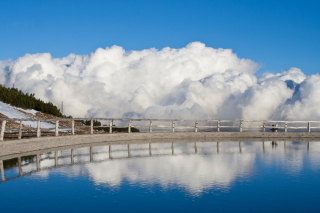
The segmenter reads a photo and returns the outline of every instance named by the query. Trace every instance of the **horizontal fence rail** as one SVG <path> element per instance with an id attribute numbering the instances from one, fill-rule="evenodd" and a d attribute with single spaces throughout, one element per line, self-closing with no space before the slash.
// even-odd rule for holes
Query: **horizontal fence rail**
<path id="1" fill-rule="evenodd" d="M 71 118 L 49 119 L 27 119 L 5 118 L 0 118 L 1 126 L 0 141 L 4 140 L 5 135 L 13 134 L 19 139 L 28 134 L 32 137 L 32 133 L 36 137 L 41 137 L 43 133 L 50 135 L 59 136 L 59 134 L 68 134 L 75 135 L 76 132 L 86 128 L 86 132 L 81 134 L 93 134 L 96 132 L 104 132 L 112 134 L 114 130 L 127 129 L 128 134 L 132 132 L 133 128 L 146 132 L 161 131 L 161 130 L 173 132 L 177 131 L 191 131 L 195 132 L 202 131 L 221 132 L 219 131 L 230 132 L 241 132 L 245 131 L 249 132 L 287 132 L 291 130 L 297 131 L 310 132 L 320 131 L 320 121 L 283 121 L 261 120 L 190 120 L 168 119 L 140 119 L 118 118 Z M 75 124 L 80 121 L 89 121 L 90 125 L 77 125 Z M 40 125 L 43 123 L 51 124 L 52 127 L 45 128 Z M 15 128 L 8 126 L 9 122 L 14 123 L 19 126 Z M 93 124 L 98 121 L 103 125 L 97 126 Z M 33 122 L 35 127 L 31 127 L 30 122 Z M 64 122 L 64 126 L 59 125 Z"/>

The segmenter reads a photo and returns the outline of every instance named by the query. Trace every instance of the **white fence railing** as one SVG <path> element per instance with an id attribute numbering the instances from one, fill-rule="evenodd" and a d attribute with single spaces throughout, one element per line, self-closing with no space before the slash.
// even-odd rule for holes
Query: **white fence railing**
<path id="1" fill-rule="evenodd" d="M 114 129 L 127 128 L 127 132 L 131 133 L 133 128 L 143 130 L 149 132 L 165 130 L 173 132 L 183 130 L 196 132 L 201 131 L 213 131 L 218 132 L 222 131 L 227 132 L 241 132 L 245 131 L 260 132 L 272 131 L 275 132 L 281 131 L 286 132 L 289 130 L 309 132 L 320 131 L 320 121 L 289 121 L 255 120 L 190 120 L 168 119 L 140 119 L 118 118 L 72 118 L 50 119 L 16 119 L 12 118 L 10 119 L 0 118 L 2 123 L 1 127 L 0 140 L 2 141 L 6 134 L 17 132 L 17 138 L 21 139 L 24 133 L 36 133 L 36 137 L 41 137 L 41 133 L 45 131 L 53 133 L 55 136 L 59 136 L 59 132 L 66 132 L 69 134 L 74 135 L 76 131 L 82 128 L 88 128 L 88 134 L 94 134 L 94 129 L 108 128 L 108 132 L 112 134 Z M 75 126 L 76 121 L 89 121 L 90 125 L 84 126 Z M 19 124 L 18 128 L 6 127 L 9 121 Z M 40 126 L 43 122 L 47 123 L 51 123 L 51 127 L 44 128 Z M 98 121 L 104 125 L 94 126 L 94 121 Z M 59 122 L 69 123 L 68 125 L 64 124 L 64 126 L 59 126 Z M 33 122 L 33 128 L 30 122 Z M 28 125 L 24 125 L 24 123 L 29 123 Z"/>

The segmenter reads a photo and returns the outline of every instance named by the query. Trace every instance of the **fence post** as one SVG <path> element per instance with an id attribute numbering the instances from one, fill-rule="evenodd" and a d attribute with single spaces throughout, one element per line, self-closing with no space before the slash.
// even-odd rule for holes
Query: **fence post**
<path id="1" fill-rule="evenodd" d="M 217 132 L 220 132 L 220 120 L 218 120 L 217 123 Z"/>
<path id="2" fill-rule="evenodd" d="M 309 123 L 308 121 L 308 131 L 310 134 L 311 130 L 310 121 Z"/>
<path id="3" fill-rule="evenodd" d="M 131 133 L 131 122 L 133 121 L 129 120 L 128 125 L 128 133 Z"/>
<path id="4" fill-rule="evenodd" d="M 242 132 L 242 120 L 240 120 L 239 132 Z"/>
<path id="5" fill-rule="evenodd" d="M 59 127 L 59 120 L 56 120 L 55 127 L 55 136 L 59 136 L 58 125 Z"/>
<path id="6" fill-rule="evenodd" d="M 172 132 L 176 131 L 175 130 L 174 127 L 175 129 L 175 123 L 176 122 L 172 121 Z"/>
<path id="7" fill-rule="evenodd" d="M 275 132 L 278 132 L 277 126 L 279 125 L 277 124 L 275 124 Z"/>
<path id="8" fill-rule="evenodd" d="M 6 120 L 3 120 L 2 123 L 1 131 L 0 136 L 0 141 L 3 141 L 4 137 L 5 130 L 6 124 Z"/>
<path id="9" fill-rule="evenodd" d="M 150 134 L 152 131 L 152 120 L 150 120 L 149 129 Z"/>
<path id="10" fill-rule="evenodd" d="M 196 120 L 195 125 L 195 132 L 197 132 L 198 128 L 198 122 Z"/>
<path id="11" fill-rule="evenodd" d="M 71 122 L 71 130 L 72 128 L 71 132 L 72 130 L 72 135 L 74 135 L 75 121 L 73 119 Z"/>
<path id="12" fill-rule="evenodd" d="M 23 121 L 21 120 L 20 122 L 18 135 L 18 139 L 21 139 L 22 137 L 22 125 Z"/>
<path id="13" fill-rule="evenodd" d="M 111 135 L 112 131 L 113 120 L 110 120 L 109 125 L 109 132 Z"/>
<path id="14" fill-rule="evenodd" d="M 90 134 L 93 134 L 93 119 L 91 119 L 90 126 Z"/>
<path id="15" fill-rule="evenodd" d="M 285 122 L 285 132 L 287 132 L 287 122 Z"/>
<path id="16" fill-rule="evenodd" d="M 37 137 L 41 137 L 41 122 L 39 119 L 37 122 Z"/>
<path id="17" fill-rule="evenodd" d="M 263 122 L 263 132 L 265 132 L 265 126 L 266 122 Z"/>

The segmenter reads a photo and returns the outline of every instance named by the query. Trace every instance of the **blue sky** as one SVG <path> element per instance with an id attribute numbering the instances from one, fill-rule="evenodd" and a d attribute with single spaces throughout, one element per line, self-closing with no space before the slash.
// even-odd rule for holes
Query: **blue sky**
<path id="1" fill-rule="evenodd" d="M 126 50 L 139 50 L 153 47 L 160 49 L 165 47 L 180 48 L 194 41 L 200 41 L 213 48 L 230 48 L 242 58 L 248 58 L 260 63 L 263 67 L 257 74 L 267 71 L 276 72 L 293 67 L 301 68 L 305 74 L 319 73 L 320 59 L 320 1 L 272 1 L 234 1 L 230 0 L 218 1 L 193 1 L 189 0 L 177 1 L 121 1 L 86 1 L 82 0 L 48 1 L 28 0 L 30 1 L 0 0 L 0 60 L 15 59 L 27 53 L 35 53 L 50 52 L 53 57 L 63 57 L 70 53 L 81 54 L 88 54 L 99 47 L 103 48 L 114 45 L 122 46 Z"/>

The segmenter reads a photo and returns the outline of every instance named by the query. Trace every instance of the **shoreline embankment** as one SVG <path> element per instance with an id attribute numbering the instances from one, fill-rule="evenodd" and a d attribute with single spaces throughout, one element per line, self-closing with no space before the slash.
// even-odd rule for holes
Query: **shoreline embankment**
<path id="1" fill-rule="evenodd" d="M 49 137 L 33 138 L 18 140 L 9 140 L 0 142 L 0 159 L 6 158 L 24 153 L 28 154 L 37 151 L 44 151 L 63 147 L 74 146 L 95 145 L 100 143 L 109 144 L 126 144 L 130 142 L 140 143 L 167 142 L 193 142 L 216 141 L 285 141 L 320 141 L 320 133 L 318 132 L 309 133 L 303 132 L 291 132 L 287 133 L 279 132 L 173 132 L 171 133 L 165 132 L 151 133 L 127 133 L 105 134 L 83 135 L 60 136 L 56 137 Z"/>

